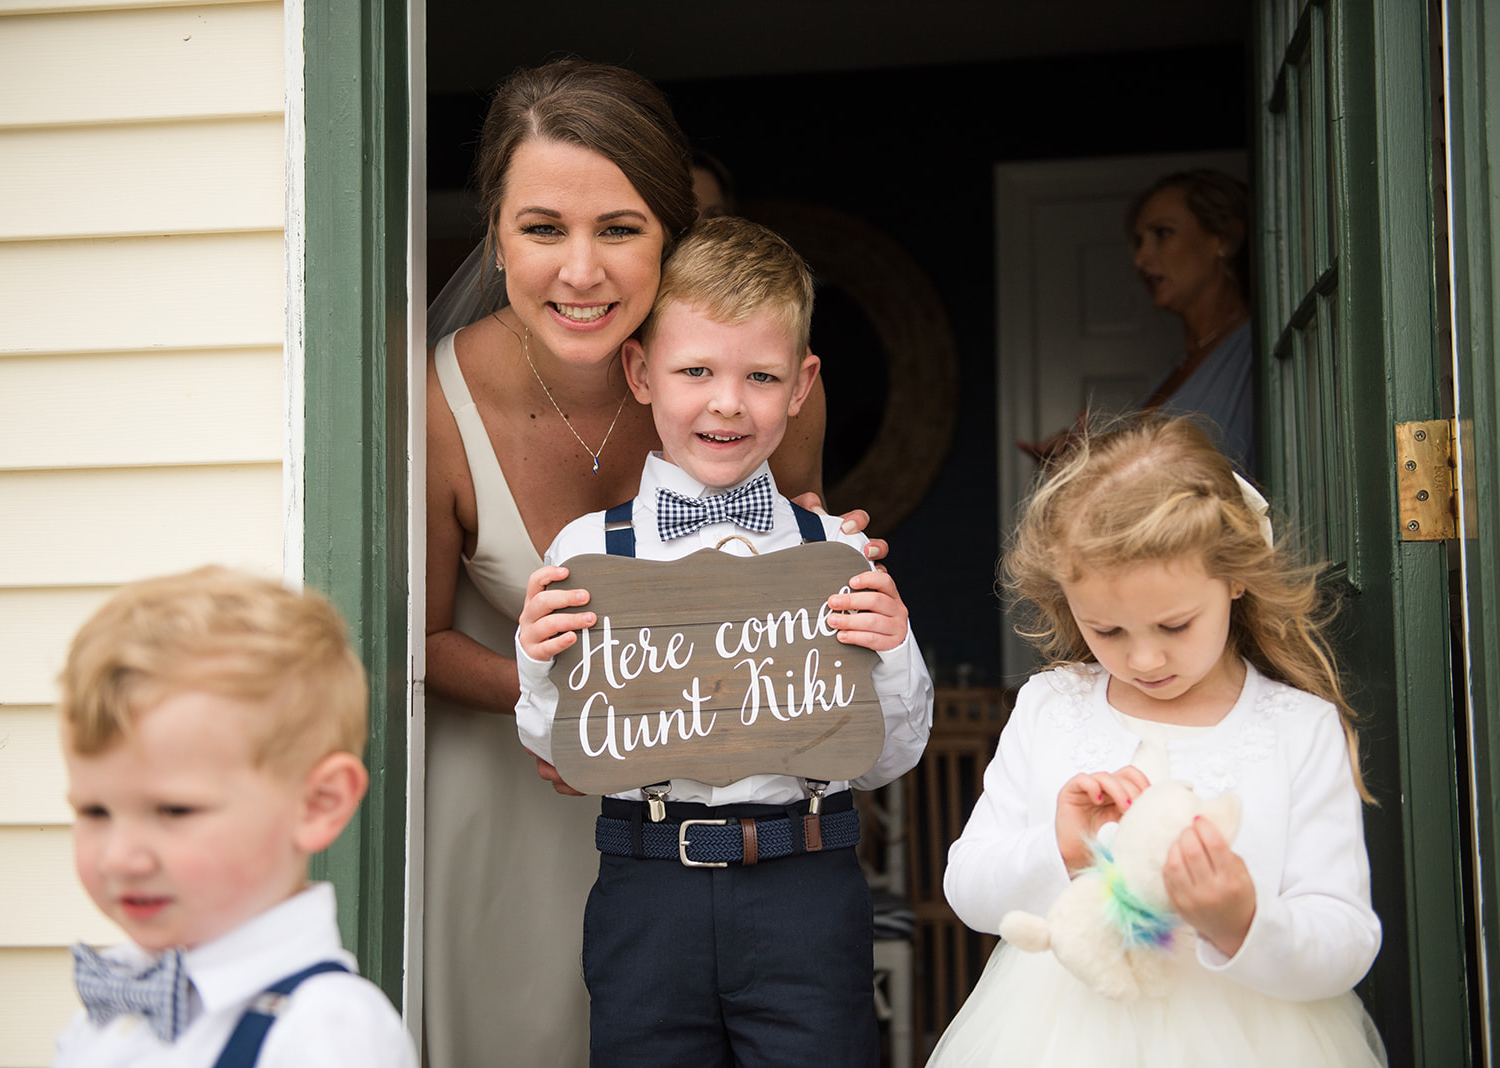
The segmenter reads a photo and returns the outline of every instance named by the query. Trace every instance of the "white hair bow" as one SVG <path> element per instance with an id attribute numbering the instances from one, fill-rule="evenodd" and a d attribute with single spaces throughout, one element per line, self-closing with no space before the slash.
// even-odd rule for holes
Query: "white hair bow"
<path id="1" fill-rule="evenodd" d="M 1272 525 L 1268 513 L 1268 503 L 1262 495 L 1251 483 L 1236 472 L 1234 477 L 1240 488 L 1245 505 L 1258 520 L 1260 532 L 1268 547 L 1274 548 L 1274 541 Z"/>

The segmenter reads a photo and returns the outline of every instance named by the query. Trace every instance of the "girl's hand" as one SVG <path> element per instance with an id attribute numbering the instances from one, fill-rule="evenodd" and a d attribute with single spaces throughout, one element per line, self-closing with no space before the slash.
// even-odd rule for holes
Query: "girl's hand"
<path id="1" fill-rule="evenodd" d="M 908 629 L 908 612 L 898 593 L 892 576 L 883 570 L 860 572 L 847 583 L 851 592 L 835 594 L 828 598 L 828 605 L 834 614 L 827 615 L 827 624 L 837 630 L 840 642 L 862 646 L 879 652 L 892 650 L 904 643 Z"/>
<path id="2" fill-rule="evenodd" d="M 1251 925 L 1256 909 L 1255 890 L 1244 861 L 1233 852 L 1218 828 L 1209 820 L 1199 817 L 1185 830 L 1171 849 L 1163 872 L 1165 885 L 1173 905 L 1183 920 L 1195 928 L 1198 934 L 1227 957 L 1232 957 L 1238 952 Z"/>
<path id="3" fill-rule="evenodd" d="M 525 603 L 518 624 L 517 642 L 531 660 L 546 663 L 577 640 L 576 631 L 595 624 L 597 616 L 592 612 L 569 613 L 567 609 L 586 604 L 590 598 L 587 590 L 548 590 L 550 583 L 566 578 L 569 572 L 564 566 L 544 566 L 534 571 L 528 580 Z"/>
<path id="4" fill-rule="evenodd" d="M 1133 766 L 1126 766 L 1113 773 L 1100 772 L 1079 774 L 1070 779 L 1059 792 L 1055 824 L 1059 849 L 1071 877 L 1090 865 L 1092 858 L 1088 843 L 1104 824 L 1118 821 L 1136 797 L 1148 787 L 1149 781 L 1143 772 Z"/>

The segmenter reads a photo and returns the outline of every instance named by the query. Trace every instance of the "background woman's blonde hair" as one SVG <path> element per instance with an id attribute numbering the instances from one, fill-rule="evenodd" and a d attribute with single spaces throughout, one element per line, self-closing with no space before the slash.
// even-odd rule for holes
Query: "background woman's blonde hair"
<path id="1" fill-rule="evenodd" d="M 81 755 L 98 755 L 131 730 L 134 720 L 167 696 L 194 689 L 262 704 L 264 721 L 252 726 L 252 764 L 298 775 L 330 752 L 362 753 L 367 735 L 367 686 L 363 667 L 350 645 L 342 618 L 329 602 L 315 591 L 294 592 L 268 580 L 216 566 L 144 580 L 123 587 L 85 623 L 73 639 L 61 677 L 60 713 L 68 746 Z"/>
<path id="2" fill-rule="evenodd" d="M 1299 562 L 1283 548 L 1268 545 L 1228 462 L 1203 429 L 1191 419 L 1142 414 L 1097 432 L 1080 434 L 1044 474 L 1028 502 L 1004 563 L 1004 580 L 1025 620 L 1019 632 L 1039 648 L 1052 664 L 1095 660 L 1070 611 L 1062 585 L 1088 572 L 1107 571 L 1189 555 L 1200 561 L 1208 576 L 1244 587 L 1245 593 L 1232 604 L 1227 648 L 1251 662 L 1265 675 L 1325 699 L 1339 710 L 1348 740 L 1353 773 L 1362 796 L 1370 800 L 1360 774 L 1354 711 L 1346 700 L 1327 634 L 1337 606 L 1317 582 L 1323 568 Z"/>
<path id="3" fill-rule="evenodd" d="M 764 226 L 739 217 L 727 216 L 702 219 L 687 232 L 664 264 L 660 286 L 651 311 L 640 332 L 648 348 L 656 320 L 666 306 L 675 302 L 699 308 L 716 322 L 738 325 L 764 309 L 792 337 L 798 360 L 808 349 L 814 294 L 813 280 L 804 260 L 782 237 Z"/>

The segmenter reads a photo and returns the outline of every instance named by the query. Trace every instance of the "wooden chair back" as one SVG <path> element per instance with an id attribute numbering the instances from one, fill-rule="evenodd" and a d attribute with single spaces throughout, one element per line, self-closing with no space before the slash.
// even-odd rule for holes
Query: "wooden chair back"
<path id="1" fill-rule="evenodd" d="M 905 776 L 908 856 L 907 887 L 916 920 L 914 944 L 915 969 L 914 1032 L 924 1058 L 974 986 L 998 937 L 971 931 L 954 915 L 943 894 L 942 881 L 948 847 L 959 836 L 981 791 L 984 774 L 1014 700 L 1014 691 L 998 687 L 937 688 L 931 737 L 919 766 Z"/>

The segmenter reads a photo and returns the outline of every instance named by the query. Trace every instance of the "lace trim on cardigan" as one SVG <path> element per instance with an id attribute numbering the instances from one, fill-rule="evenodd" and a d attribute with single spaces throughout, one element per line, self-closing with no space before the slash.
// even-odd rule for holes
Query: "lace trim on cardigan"
<path id="1" fill-rule="evenodd" d="M 1188 778 L 1198 794 L 1206 799 L 1237 788 L 1242 774 L 1247 768 L 1271 757 L 1276 749 L 1275 719 L 1282 711 L 1293 709 L 1298 702 L 1294 692 L 1289 686 L 1262 678 L 1255 704 L 1246 723 L 1241 726 L 1218 748 L 1198 754 L 1191 766 Z"/>

